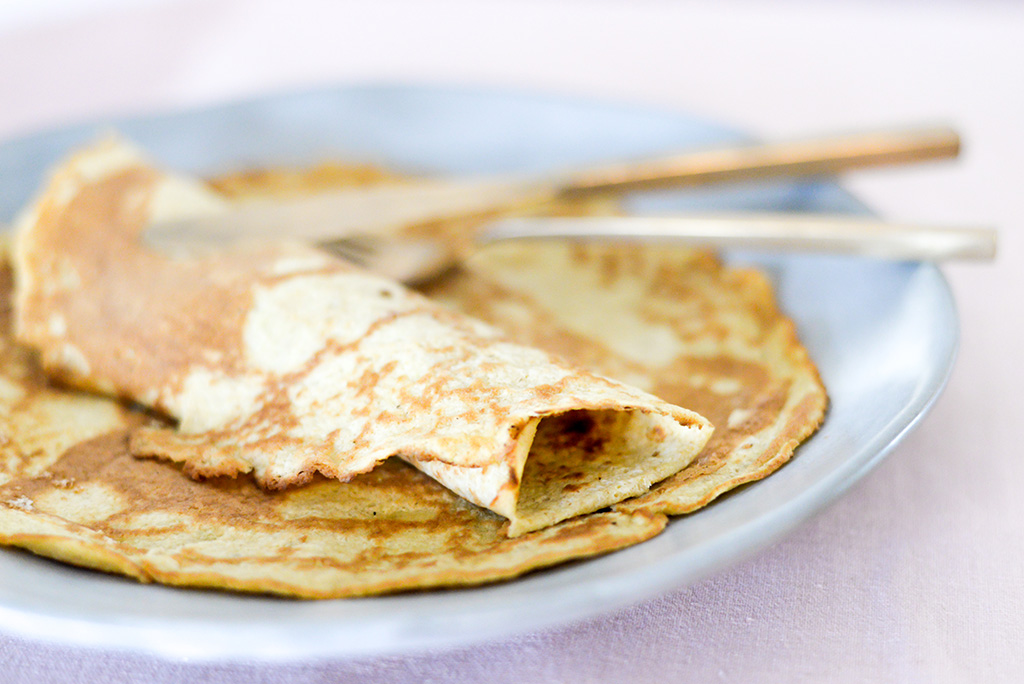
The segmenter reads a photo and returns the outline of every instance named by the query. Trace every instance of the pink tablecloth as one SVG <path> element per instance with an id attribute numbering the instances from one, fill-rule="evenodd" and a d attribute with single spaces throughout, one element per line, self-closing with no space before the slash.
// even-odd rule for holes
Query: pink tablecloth
<path id="1" fill-rule="evenodd" d="M 1024 9 L 1014 3 L 712 3 L 557 0 L 320 2 L 158 1 L 139 3 L 97 0 L 0 7 L 0 138 L 100 115 L 189 106 L 287 87 L 370 80 L 481 83 L 577 93 L 654 104 L 724 120 L 767 136 L 924 120 L 954 122 L 965 135 L 965 153 L 957 165 L 862 174 L 848 182 L 853 191 L 891 218 L 991 224 L 1002 229 L 1001 256 L 995 264 L 947 266 L 962 318 L 962 352 L 949 387 L 928 418 L 876 471 L 830 509 L 769 550 L 704 581 L 623 611 L 541 633 L 432 653 L 279 666 L 194 664 L 36 643 L 0 633 L 0 682 L 212 681 L 217 682 L 354 681 L 394 682 L 787 681 L 1019 681 L 1024 675 L 1024 508 L 1021 442 L 1024 257 L 1022 233 L 1024 165 Z"/>

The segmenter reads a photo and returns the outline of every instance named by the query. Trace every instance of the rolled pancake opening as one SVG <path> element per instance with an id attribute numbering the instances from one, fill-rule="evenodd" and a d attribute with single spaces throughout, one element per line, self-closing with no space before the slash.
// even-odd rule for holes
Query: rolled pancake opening
<path id="1" fill-rule="evenodd" d="M 689 454 L 699 451 L 700 433 L 681 433 L 673 428 L 674 419 L 668 416 L 637 411 L 595 411 L 576 410 L 540 420 L 523 472 L 515 510 L 510 517 L 509 536 L 550 525 L 559 520 L 594 511 L 645 492 L 655 483 L 677 472 L 692 460 Z"/>
<path id="2" fill-rule="evenodd" d="M 508 535 L 513 537 L 548 526 L 575 516 L 596 511 L 648 491 L 652 485 L 679 471 L 691 462 L 710 436 L 711 429 L 699 416 L 617 408 L 613 409 L 577 409 L 530 420 L 518 429 L 508 460 L 477 468 L 468 468 L 436 459 L 408 456 L 404 458 L 460 495 L 509 519 Z"/>
<path id="3" fill-rule="evenodd" d="M 397 454 L 465 498 L 511 519 L 509 534 L 516 535 L 607 506 L 639 493 L 687 465 L 706 443 L 713 429 L 705 418 L 629 386 L 568 365 L 545 352 L 510 342 L 502 331 L 440 305 L 415 292 L 300 244 L 279 243 L 195 256 L 168 257 L 146 248 L 140 234 L 155 217 L 172 218 L 223 201 L 199 183 L 160 172 L 122 142 L 108 141 L 81 152 L 57 170 L 36 206 L 19 225 L 15 254 L 17 280 L 16 317 L 18 340 L 38 350 L 45 370 L 65 383 L 133 400 L 179 421 L 179 429 L 153 428 L 135 431 L 132 453 L 183 462 L 187 473 L 202 477 L 251 473 L 263 487 L 278 488 L 308 482 L 316 472 L 345 482 Z"/>

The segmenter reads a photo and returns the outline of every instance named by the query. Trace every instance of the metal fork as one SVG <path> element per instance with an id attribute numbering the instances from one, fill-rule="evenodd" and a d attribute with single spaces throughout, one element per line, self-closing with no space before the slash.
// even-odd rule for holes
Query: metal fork
<path id="1" fill-rule="evenodd" d="M 491 223 L 474 233 L 470 251 L 437 238 L 359 234 L 336 240 L 325 245 L 330 251 L 374 272 L 408 283 L 421 283 L 437 276 L 454 266 L 471 251 L 498 242 L 529 239 L 638 242 L 675 242 L 709 247 L 781 251 L 821 252 L 900 260 L 992 259 L 996 255 L 996 230 L 980 227 L 944 227 L 883 222 L 870 218 L 829 215 L 756 213 L 740 215 L 674 216 L 632 216 L 565 218 L 507 218 Z"/>

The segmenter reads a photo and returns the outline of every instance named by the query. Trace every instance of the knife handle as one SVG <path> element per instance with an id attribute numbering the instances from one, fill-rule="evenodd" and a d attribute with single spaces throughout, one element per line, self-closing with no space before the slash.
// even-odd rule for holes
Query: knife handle
<path id="1" fill-rule="evenodd" d="M 769 178 L 832 175 L 851 169 L 900 164 L 956 157 L 960 150 L 960 136 L 949 127 L 930 127 L 861 132 L 772 143 L 761 143 L 711 149 L 646 161 L 620 163 L 569 174 L 562 180 L 562 194 L 570 196 L 658 188 L 695 186 L 720 182 L 756 180 Z"/>

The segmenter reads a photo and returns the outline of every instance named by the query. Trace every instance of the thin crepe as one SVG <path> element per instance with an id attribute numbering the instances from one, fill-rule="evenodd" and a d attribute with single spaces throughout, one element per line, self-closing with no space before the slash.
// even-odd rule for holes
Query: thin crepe
<path id="1" fill-rule="evenodd" d="M 0 248 L 0 542 L 79 566 L 121 574 L 145 582 L 227 589 L 308 598 L 337 598 L 443 586 L 469 585 L 507 579 L 530 570 L 631 545 L 657 534 L 664 528 L 666 516 L 612 512 L 591 514 L 512 539 L 503 534 L 504 519 L 461 499 L 410 466 L 393 459 L 345 484 L 317 476 L 309 484 L 283 491 L 264 491 L 248 478 L 214 478 L 199 483 L 183 474 L 177 464 L 130 456 L 127 439 L 133 427 L 155 420 L 119 402 L 50 385 L 29 351 L 14 344 L 10 334 L 11 272 Z"/>
<path id="2" fill-rule="evenodd" d="M 712 426 L 703 417 L 624 384 L 566 364 L 545 352 L 511 342 L 499 330 L 308 247 L 281 242 L 171 258 L 146 248 L 139 236 L 148 222 L 169 212 L 200 211 L 221 200 L 198 184 L 160 172 L 124 143 L 111 139 L 79 153 L 57 171 L 37 204 L 20 224 L 15 250 L 18 340 L 38 350 L 46 372 L 68 384 L 132 400 L 178 420 L 177 428 L 138 428 L 131 434 L 131 452 L 181 462 L 193 476 L 214 477 L 251 472 L 263 487 L 276 488 L 309 482 L 316 473 L 346 481 L 398 455 L 463 497 L 510 519 L 509 536 L 515 536 L 637 496 L 689 464 L 711 436 Z"/>
<path id="3" fill-rule="evenodd" d="M 652 247 L 538 245 L 493 247 L 431 287 L 428 294 L 474 316 L 503 326 L 518 340 L 562 355 L 572 362 L 659 392 L 668 400 L 697 408 L 719 426 L 695 462 L 645 495 L 619 504 L 614 511 L 587 515 L 511 540 L 503 535 L 502 518 L 467 503 L 411 468 L 393 459 L 346 484 L 317 477 L 306 486 L 267 493 L 245 478 L 192 481 L 173 463 L 132 458 L 127 451 L 127 433 L 143 418 L 116 402 L 50 386 L 29 352 L 12 344 L 8 333 L 9 271 L 0 270 L 0 541 L 71 563 L 116 572 L 144 581 L 324 598 L 496 581 L 541 567 L 634 544 L 657 534 L 666 524 L 663 512 L 692 512 L 735 485 L 764 476 L 781 466 L 823 417 L 825 393 L 791 323 L 777 309 L 766 277 L 754 271 L 725 268 L 705 251 Z M 217 187 L 233 196 L 322 187 L 351 177 L 342 166 L 339 171 L 276 169 L 218 180 Z M 587 203 L 548 209 L 580 214 L 610 210 Z M 608 321 L 630 321 L 631 330 L 607 325 Z M 599 314 L 583 315 L 573 303 L 584 304 Z M 558 288 L 542 280 L 558 273 Z"/>

